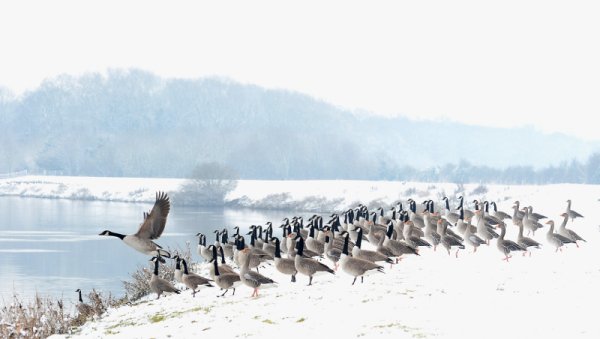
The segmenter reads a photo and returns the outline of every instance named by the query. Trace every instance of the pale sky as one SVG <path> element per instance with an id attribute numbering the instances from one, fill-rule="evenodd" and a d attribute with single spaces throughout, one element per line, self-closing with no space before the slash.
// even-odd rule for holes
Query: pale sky
<path id="1" fill-rule="evenodd" d="M 385 115 L 399 115 L 423 119 L 442 119 L 492 126 L 530 126 L 545 131 L 558 131 L 588 139 L 600 140 L 595 121 L 600 114 L 600 1 L 347 1 L 207 1 L 14 1 L 0 3 L 0 85 L 18 93 L 35 88 L 46 78 L 66 73 L 75 75 L 93 71 L 102 72 L 110 68 L 141 68 L 162 76 L 194 78 L 208 76 L 219 76 L 272 88 L 284 88 L 308 94 L 342 107 Z"/>

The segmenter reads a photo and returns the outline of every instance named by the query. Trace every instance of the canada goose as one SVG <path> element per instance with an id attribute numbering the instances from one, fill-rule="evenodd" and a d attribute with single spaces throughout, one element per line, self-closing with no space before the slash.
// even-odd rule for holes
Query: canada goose
<path id="1" fill-rule="evenodd" d="M 262 250 L 271 256 L 274 257 L 275 249 L 275 245 L 271 242 L 272 234 L 272 227 L 268 226 L 264 233 L 264 242 L 262 248 Z"/>
<path id="2" fill-rule="evenodd" d="M 393 228 L 391 221 L 388 225 L 388 231 L 383 238 L 381 245 L 389 249 L 394 257 L 400 257 L 405 254 L 414 254 L 419 255 L 418 250 L 410 246 L 404 242 L 391 239 Z M 381 250 L 379 245 L 378 247 L 378 251 L 386 255 L 385 250 Z"/>
<path id="3" fill-rule="evenodd" d="M 150 261 L 154 262 L 154 269 L 153 274 L 150 280 L 150 287 L 151 291 L 157 294 L 157 298 L 158 300 L 163 292 L 172 292 L 178 294 L 180 294 L 181 291 L 173 286 L 170 282 L 158 276 L 158 270 L 159 266 L 160 258 L 154 256 Z"/>
<path id="4" fill-rule="evenodd" d="M 82 293 L 80 289 L 76 289 L 78 290 L 74 291 L 78 293 L 78 302 L 77 306 L 76 306 L 79 313 L 80 314 L 86 316 L 90 315 L 94 313 L 94 311 L 91 305 L 84 303 L 82 297 Z"/>
<path id="5" fill-rule="evenodd" d="M 281 255 L 280 241 L 278 237 L 273 237 L 271 241 L 275 244 L 275 253 L 274 263 L 277 270 L 281 273 L 287 275 L 291 275 L 291 282 L 296 282 L 296 278 L 297 270 L 295 266 L 295 263 L 293 259 L 286 258 L 282 258 Z"/>
<path id="6" fill-rule="evenodd" d="M 491 202 L 492 207 L 493 205 L 493 211 L 492 209 L 491 215 L 501 220 L 510 219 L 511 219 L 511 216 L 508 214 L 502 211 L 497 210 L 497 206 L 496 202 Z"/>
<path id="7" fill-rule="evenodd" d="M 568 238 L 574 242 L 577 247 L 579 247 L 577 243 L 580 240 L 586 242 L 586 240 L 581 237 L 575 232 L 572 230 L 566 228 L 566 224 L 570 216 L 566 213 L 562 213 L 561 215 L 564 219 L 560 226 L 559 225 L 558 234 L 559 234 Z"/>
<path id="8" fill-rule="evenodd" d="M 496 224 L 496 227 L 501 229 L 501 233 L 497 240 L 497 249 L 506 256 L 501 260 L 506 260 L 507 264 L 512 256 L 508 255 L 513 251 L 526 251 L 526 249 L 521 246 L 513 241 L 504 239 L 506 232 L 506 226 L 504 223 Z"/>
<path id="9" fill-rule="evenodd" d="M 464 207 L 463 202 L 464 204 L 464 200 L 463 196 L 459 196 L 457 199 L 459 200 L 459 204 L 456 210 L 463 209 L 465 218 L 470 219 L 472 219 L 474 215 L 474 212 L 465 208 Z"/>
<path id="10" fill-rule="evenodd" d="M 516 225 L 519 227 L 519 231 L 517 239 L 517 243 L 526 250 L 523 252 L 523 256 L 528 252 L 529 252 L 529 256 L 531 256 L 531 252 L 528 247 L 534 247 L 539 249 L 540 248 L 540 244 L 536 241 L 530 238 L 523 236 L 523 230 L 524 226 L 522 224 L 518 224 L 520 225 Z"/>
<path id="11" fill-rule="evenodd" d="M 274 259 L 268 254 L 261 249 L 255 248 L 251 248 L 251 251 L 254 255 L 250 257 L 249 262 L 249 268 L 256 268 L 257 272 L 259 271 L 258 266 L 263 262 Z M 245 240 L 243 236 L 238 236 L 238 245 L 236 250 L 234 253 L 234 260 L 239 267 L 241 267 L 243 263 L 241 261 L 239 257 L 239 253 L 246 248 L 245 244 Z"/>
<path id="12" fill-rule="evenodd" d="M 199 239 L 198 245 L 197 248 L 197 252 L 200 257 L 204 259 L 205 262 L 208 262 L 211 258 L 212 256 L 206 245 L 206 237 L 205 235 L 201 233 L 197 233 L 196 235 Z"/>
<path id="13" fill-rule="evenodd" d="M 343 271 L 350 275 L 354 277 L 352 284 L 353 286 L 355 284 L 357 277 L 361 276 L 361 282 L 362 284 L 365 275 L 375 272 L 383 273 L 383 267 L 371 261 L 359 258 L 354 257 L 350 257 L 348 251 L 348 241 L 349 235 L 347 232 L 343 232 L 341 237 L 344 237 L 345 241 L 340 260 L 340 265 Z M 358 242 L 354 249 L 360 248 Z"/>
<path id="14" fill-rule="evenodd" d="M 221 247 L 224 251 L 224 255 L 231 260 L 233 260 L 233 244 L 229 242 L 227 229 L 223 229 L 221 233 Z"/>
<path id="15" fill-rule="evenodd" d="M 546 236 L 549 243 L 556 247 L 555 253 L 556 252 L 560 250 L 562 253 L 562 246 L 563 246 L 568 243 L 575 242 L 570 239 L 566 237 L 559 234 L 554 233 L 554 222 L 553 220 L 549 220 L 545 223 L 550 225 L 549 229 Z"/>
<path id="16" fill-rule="evenodd" d="M 439 219 L 437 223 L 437 233 L 441 236 L 440 242 L 446 249 L 449 256 L 452 247 L 458 247 L 456 252 L 455 257 L 458 258 L 458 253 L 460 249 L 465 249 L 464 244 L 457 238 L 447 233 L 447 226 L 443 219 Z"/>
<path id="17" fill-rule="evenodd" d="M 195 297 L 196 291 L 197 288 L 214 287 L 210 284 L 210 280 L 194 273 L 189 273 L 187 263 L 185 259 L 181 258 L 181 262 L 183 266 L 184 271 L 182 277 L 182 281 L 186 286 L 192 290 L 192 296 Z"/>
<path id="18" fill-rule="evenodd" d="M 176 266 L 174 271 L 174 275 L 175 281 L 180 282 L 178 283 L 183 283 L 182 278 L 183 272 L 181 269 L 181 258 L 178 256 L 180 255 L 176 255 L 172 258 L 176 260 Z"/>
<path id="19" fill-rule="evenodd" d="M 317 272 L 327 272 L 333 274 L 335 274 L 333 270 L 327 266 L 315 260 L 309 258 L 305 258 L 303 254 L 304 252 L 304 240 L 298 234 L 297 239 L 297 253 L 294 259 L 296 270 L 300 273 L 309 277 L 309 282 L 308 286 L 311 286 L 313 277 Z"/>
<path id="20" fill-rule="evenodd" d="M 219 248 L 221 255 L 221 263 L 219 266 L 219 270 L 222 274 L 229 273 L 235 273 L 235 272 L 232 267 L 226 264 L 224 257 L 223 247 Z M 217 248 L 213 245 L 209 245 L 209 249 L 212 253 L 212 258 L 210 262 L 214 261 L 218 261 L 218 259 Z M 212 279 L 215 280 L 215 269 L 214 264 L 210 266 L 209 273 Z"/>
<path id="21" fill-rule="evenodd" d="M 242 255 L 241 261 L 243 263 L 240 269 L 240 276 L 242 283 L 254 289 L 253 293 L 250 297 L 258 297 L 258 291 L 261 286 L 274 286 L 275 282 L 271 279 L 249 269 L 249 265 L 250 259 L 254 255 L 249 248 L 246 248 L 241 251 L 240 255 Z"/>
<path id="22" fill-rule="evenodd" d="M 315 252 L 321 255 L 324 253 L 325 245 L 321 242 L 315 238 L 315 227 L 312 225 L 310 225 L 309 234 L 310 235 L 306 238 L 305 243 L 307 249 Z"/>
<path id="23" fill-rule="evenodd" d="M 287 241 L 288 241 L 288 250 L 287 254 L 288 258 L 295 258 L 297 255 L 297 240 L 303 237 L 298 233 L 296 233 L 292 232 L 294 233 L 289 233 L 287 237 L 288 237 Z M 302 255 L 307 258 L 318 257 L 322 257 L 322 255 L 316 252 L 310 250 L 306 248 L 303 249 L 303 253 Z M 292 243 L 293 244 L 289 244 L 290 239 Z"/>
<path id="24" fill-rule="evenodd" d="M 367 260 L 375 263 L 378 262 L 386 262 L 392 264 L 395 262 L 387 256 L 386 256 L 379 252 L 361 249 L 362 237 L 362 228 L 359 227 L 359 235 L 356 243 L 352 251 L 352 256 L 356 258 Z M 345 242 L 345 246 L 347 249 L 346 240 Z"/>
<path id="25" fill-rule="evenodd" d="M 162 249 L 162 247 L 152 241 L 159 238 L 163 232 L 165 227 L 168 214 L 170 210 L 170 202 L 166 193 L 157 191 L 155 203 L 151 211 L 143 214 L 144 220 L 135 234 L 125 235 L 106 230 L 100 233 L 101 236 L 113 236 L 119 238 L 126 244 L 136 250 L 146 255 L 157 256 L 161 262 L 165 262 L 162 257 L 171 258 L 170 253 Z"/>
<path id="26" fill-rule="evenodd" d="M 571 219 L 571 221 L 572 221 L 577 218 L 583 218 L 583 216 L 579 213 L 571 209 L 571 199 L 567 200 L 567 205 L 566 212 Z"/>
<path id="27" fill-rule="evenodd" d="M 233 273 L 221 273 L 219 269 L 218 260 L 215 258 L 213 262 L 214 274 L 215 274 L 214 279 L 215 284 L 220 287 L 221 290 L 225 289 L 225 292 L 218 297 L 223 297 L 228 291 L 231 287 L 233 290 L 232 295 L 235 295 L 235 289 L 241 284 L 241 280 L 240 276 L 236 273 L 232 272 Z M 216 249 L 214 251 L 216 257 Z"/>
<path id="28" fill-rule="evenodd" d="M 444 218 L 449 222 L 454 225 L 459 219 L 459 214 L 451 212 L 449 204 L 449 201 L 448 197 L 444 196 L 442 200 L 444 201 L 445 205 L 443 217 Z"/>

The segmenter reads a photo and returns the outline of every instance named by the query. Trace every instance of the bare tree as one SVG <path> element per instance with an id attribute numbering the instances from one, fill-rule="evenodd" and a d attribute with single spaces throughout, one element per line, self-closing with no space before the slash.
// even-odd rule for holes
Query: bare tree
<path id="1" fill-rule="evenodd" d="M 207 162 L 196 166 L 193 170 L 190 178 L 184 183 L 176 194 L 173 200 L 176 204 L 186 205 L 209 206 L 220 206 L 224 205 L 226 195 L 236 188 L 238 175 L 235 170 L 225 165 L 214 162 Z"/>

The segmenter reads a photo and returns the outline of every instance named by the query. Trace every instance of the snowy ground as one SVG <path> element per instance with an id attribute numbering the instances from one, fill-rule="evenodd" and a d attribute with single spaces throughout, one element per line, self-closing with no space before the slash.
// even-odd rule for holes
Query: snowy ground
<path id="1" fill-rule="evenodd" d="M 573 200 L 573 208 L 586 217 L 567 225 L 589 241 L 576 248 L 571 245 L 561 253 L 556 253 L 548 246 L 528 257 L 515 256 L 510 263 L 503 262 L 494 242 L 475 254 L 461 251 L 458 260 L 442 251 L 423 250 L 420 257 L 409 257 L 391 269 L 386 266 L 386 273 L 367 277 L 364 284 L 351 285 L 352 278 L 341 272 L 334 275 L 316 277 L 313 286 L 307 287 L 307 277 L 299 276 L 298 282 L 292 283 L 269 266 L 260 271 L 280 283 L 277 288 L 262 290 L 259 298 L 250 298 L 251 290 L 242 285 L 235 295 L 217 299 L 217 288 L 203 290 L 193 299 L 188 291 L 156 300 L 152 297 L 132 305 L 110 310 L 102 318 L 84 325 L 74 337 L 166 338 L 209 337 L 265 337 L 304 338 L 308 336 L 333 334 L 337 337 L 374 337 L 423 338 L 427 337 L 496 338 L 516 337 L 521 338 L 600 338 L 600 328 L 596 323 L 600 281 L 600 237 L 598 215 L 600 191 L 597 186 L 573 185 L 523 186 L 488 185 L 489 192 L 484 195 L 470 194 L 476 185 L 467 185 L 465 189 L 466 200 L 485 197 L 499 202 L 499 209 L 509 212 L 513 200 L 520 200 L 523 205 L 534 205 L 534 211 L 545 214 L 558 222 L 569 198 Z M 350 181 L 308 181 L 274 182 L 242 181 L 230 199 L 245 196 L 257 201 L 272 193 L 290 192 L 291 198 L 300 200 L 310 196 L 320 196 L 329 199 L 340 199 L 340 209 L 357 201 L 390 203 L 400 198 L 431 198 L 437 201 L 440 189 L 450 196 L 457 185 Z M 145 188 L 136 199 L 152 201 L 154 190 L 175 190 L 181 181 L 169 179 L 104 179 L 28 177 L 0 181 L 0 192 L 6 195 L 6 187 L 22 185 L 15 193 L 33 195 L 35 185 L 25 181 L 36 181 L 41 184 L 37 194 L 42 195 L 51 185 L 62 184 L 67 187 L 62 194 L 84 188 L 97 197 L 105 196 L 115 200 L 127 200 L 131 192 Z M 542 229 L 535 238 L 545 244 L 546 229 Z M 516 227 L 510 226 L 507 238 L 516 238 Z M 206 275 L 206 267 L 201 266 L 198 271 Z"/>

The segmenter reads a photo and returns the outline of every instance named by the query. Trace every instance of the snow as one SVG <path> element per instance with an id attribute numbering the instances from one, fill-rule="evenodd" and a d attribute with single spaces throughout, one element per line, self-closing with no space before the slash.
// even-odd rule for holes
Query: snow
<path id="1" fill-rule="evenodd" d="M 157 300 L 152 296 L 131 305 L 109 310 L 102 318 L 87 323 L 72 337 L 103 338 L 109 335 L 116 338 L 261 337 L 304 338 L 335 333 L 336 337 L 360 338 L 383 337 L 407 338 L 452 337 L 470 338 L 543 337 L 600 338 L 600 327 L 595 323 L 600 281 L 599 247 L 600 235 L 597 218 L 599 186 L 562 184 L 542 186 L 521 186 L 487 185 L 489 191 L 484 195 L 469 194 L 478 185 L 465 185 L 466 202 L 485 197 L 497 201 L 500 210 L 509 212 L 513 201 L 520 200 L 521 206 L 534 205 L 534 211 L 547 215 L 558 222 L 569 198 L 573 200 L 572 208 L 585 216 L 567 225 L 588 241 L 579 247 L 570 245 L 562 252 L 557 253 L 547 245 L 526 258 L 517 253 L 508 264 L 494 245 L 483 246 L 475 254 L 462 250 L 457 258 L 450 256 L 441 248 L 436 251 L 423 249 L 420 256 L 407 257 L 391 269 L 386 264 L 385 273 L 366 277 L 364 283 L 351 284 L 353 278 L 340 271 L 333 275 L 314 277 L 313 286 L 306 286 L 308 278 L 299 274 L 296 284 L 270 266 L 263 267 L 260 272 L 278 282 L 277 288 L 261 290 L 259 298 L 250 298 L 252 289 L 240 285 L 235 295 L 217 299 L 218 288 L 203 289 L 193 299 L 188 289 L 180 295 L 170 295 Z M 298 201 L 310 196 L 339 199 L 338 208 L 344 208 L 357 201 L 389 203 L 410 197 L 422 199 L 430 198 L 439 203 L 439 191 L 443 190 L 451 197 L 457 185 L 390 182 L 342 181 L 242 181 L 228 199 L 245 196 L 256 202 L 274 193 L 290 192 L 290 198 Z M 128 201 L 152 201 L 156 190 L 175 190 L 182 181 L 175 179 L 101 179 L 58 177 L 27 177 L 0 181 L 0 194 L 6 194 L 6 187 L 19 186 L 14 194 L 48 194 L 53 185 L 66 185 L 65 191 L 52 197 L 69 197 L 71 192 L 86 188 L 94 197 Z M 515 239 L 517 228 L 509 224 L 507 238 Z M 534 238 L 546 245 L 545 227 Z M 202 263 L 195 270 L 208 277 L 208 267 Z M 137 197 L 129 194 L 146 188 Z"/>

